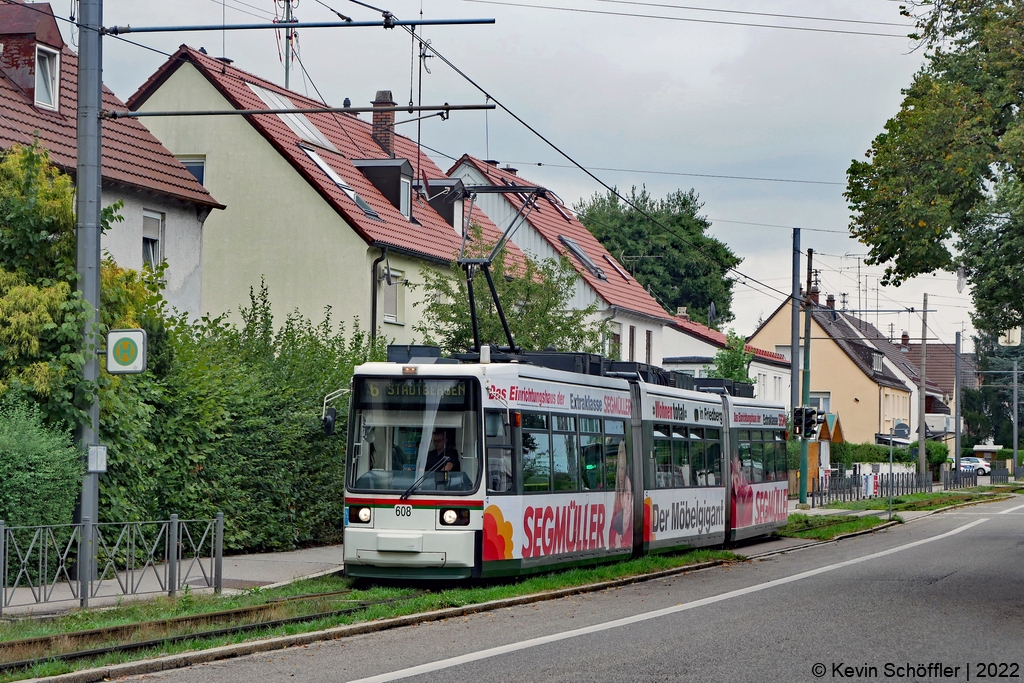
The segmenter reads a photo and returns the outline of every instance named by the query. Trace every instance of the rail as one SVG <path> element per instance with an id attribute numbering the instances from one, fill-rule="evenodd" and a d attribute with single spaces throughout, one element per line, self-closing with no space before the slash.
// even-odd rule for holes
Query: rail
<path id="1" fill-rule="evenodd" d="M 826 506 L 832 503 L 857 501 L 868 498 L 887 498 L 891 495 L 896 496 L 933 491 L 933 483 L 930 474 L 899 473 L 891 475 L 887 473 L 874 473 L 857 476 L 820 478 L 811 480 L 810 492 L 811 508 Z"/>
<path id="2" fill-rule="evenodd" d="M 990 471 L 990 484 L 1005 484 L 1009 483 L 1009 479 L 1010 473 L 1008 469 L 1003 468 L 1001 469 L 995 468 Z"/>
<path id="3" fill-rule="evenodd" d="M 974 487 L 978 485 L 978 476 L 975 470 L 966 470 L 961 472 L 949 471 L 942 473 L 942 483 L 944 490 L 959 489 Z"/>
<path id="4" fill-rule="evenodd" d="M 109 523 L 94 523 L 86 518 L 79 524 L 32 526 L 8 526 L 0 519 L 0 616 L 4 609 L 48 603 L 77 601 L 81 607 L 88 607 L 90 599 L 163 592 L 171 596 L 188 587 L 222 589 L 223 541 L 223 513 L 212 519 L 182 520 L 172 514 L 168 520 Z"/>

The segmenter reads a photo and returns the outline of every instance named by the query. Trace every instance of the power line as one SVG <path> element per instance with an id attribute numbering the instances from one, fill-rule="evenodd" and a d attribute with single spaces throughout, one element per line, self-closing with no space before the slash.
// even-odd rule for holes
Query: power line
<path id="1" fill-rule="evenodd" d="M 912 29 L 911 25 L 900 23 L 840 18 L 816 17 L 817 16 L 783 14 L 700 7 L 639 2 L 635 0 L 595 0 L 593 1 L 614 4 L 640 6 L 691 11 L 698 11 L 731 14 L 808 20 L 817 21 L 904 27 Z"/>
<path id="2" fill-rule="evenodd" d="M 718 20 L 677 17 L 587 9 L 539 5 L 491 0 L 460 0 L 464 2 L 503 6 L 560 11 L 565 12 L 662 20 L 708 24 L 752 27 L 813 32 L 839 34 L 899 38 L 908 39 L 908 34 L 891 34 L 809 27 L 761 24 L 746 22 L 735 22 Z"/>
<path id="3" fill-rule="evenodd" d="M 790 226 L 775 224 L 771 224 L 720 219 L 715 219 L 709 218 L 708 220 L 718 223 L 725 223 L 765 227 L 778 228 L 791 230 L 796 229 L 818 232 L 848 235 L 847 231 L 834 230 L 819 228 L 813 228 Z"/>
<path id="4" fill-rule="evenodd" d="M 682 172 L 653 170 L 649 169 L 634 169 L 591 166 L 593 170 L 644 174 L 722 179 L 770 182 L 804 184 L 838 186 L 845 186 L 845 183 L 830 181 L 818 181 L 799 179 L 787 179 L 763 177 L 743 176 Z M 574 168 L 573 166 L 564 164 L 554 164 L 541 162 L 505 161 L 504 163 L 530 166 L 562 168 Z"/>

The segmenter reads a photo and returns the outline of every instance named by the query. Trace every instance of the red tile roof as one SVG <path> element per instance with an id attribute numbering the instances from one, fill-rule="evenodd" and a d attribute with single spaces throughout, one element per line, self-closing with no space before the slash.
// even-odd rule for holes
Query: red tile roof
<path id="1" fill-rule="evenodd" d="M 384 159 L 390 157 L 372 138 L 372 124 L 353 115 L 336 113 L 314 113 L 304 115 L 338 151 L 307 144 L 276 114 L 246 116 L 251 124 L 275 148 L 368 243 L 391 247 L 437 261 L 448 262 L 457 256 L 461 245 L 461 236 L 415 192 L 413 215 L 419 224 L 410 221 L 352 164 L 351 159 Z M 136 110 L 184 63 L 193 64 L 227 100 L 231 106 L 241 109 L 267 109 L 267 105 L 248 85 L 254 85 L 287 98 L 298 108 L 324 107 L 323 103 L 303 96 L 183 45 L 127 101 L 131 109 Z M 304 152 L 299 143 L 310 146 L 383 220 L 369 218 Z M 396 134 L 394 138 L 395 157 L 409 159 L 415 171 L 417 164 L 417 145 L 412 139 Z M 429 179 L 447 177 L 424 153 L 418 161 Z M 480 219 L 486 240 L 496 241 L 501 234 L 490 220 Z M 513 262 L 523 254 L 513 249 Z M 481 213 L 475 209 L 473 217 L 479 219 Z"/>
<path id="2" fill-rule="evenodd" d="M 626 272 L 603 246 L 576 217 L 574 213 L 551 194 L 547 194 L 528 215 L 527 221 L 557 252 L 567 255 L 583 279 L 609 304 L 623 309 L 668 322 L 673 319 L 640 284 Z M 464 155 L 449 170 L 449 174 L 465 163 L 472 165 L 494 185 L 502 185 L 508 183 L 519 185 L 534 185 L 523 178 L 468 155 Z M 559 239 L 560 235 L 576 241 L 593 261 L 605 272 L 607 280 L 602 280 L 578 262 Z M 505 199 L 518 209 L 523 201 L 513 194 L 505 194 Z"/>
<path id="3" fill-rule="evenodd" d="M 104 180 L 150 191 L 205 206 L 223 208 L 207 191 L 140 122 L 130 119 L 107 120 L 102 124 L 102 175 Z M 77 55 L 65 46 L 61 55 L 60 71 L 59 112 L 37 109 L 26 94 L 0 71 L 0 148 L 6 149 L 14 145 L 31 145 L 35 136 L 49 152 L 51 160 L 65 171 L 74 175 L 77 164 Z M 44 11 L 53 16 L 48 3 L 39 3 L 25 6 L 7 5 L 6 12 L 16 9 L 22 14 L 40 15 Z M 124 110 L 125 106 L 110 90 L 103 87 L 103 106 L 105 110 Z M 4 25 L 1 30 L 6 33 L 11 25 Z"/>
<path id="4" fill-rule="evenodd" d="M 702 339 L 720 348 L 725 348 L 727 341 L 727 334 L 705 326 L 695 321 L 677 315 L 673 320 L 673 325 L 678 329 L 683 332 Z M 758 359 L 775 364 L 789 366 L 789 361 L 782 354 L 758 348 L 746 343 L 744 348 L 748 353 L 752 353 Z"/>

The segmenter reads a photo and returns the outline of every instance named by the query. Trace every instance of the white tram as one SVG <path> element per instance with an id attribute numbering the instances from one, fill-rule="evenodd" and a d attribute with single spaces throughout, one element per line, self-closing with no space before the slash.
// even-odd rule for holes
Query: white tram
<path id="1" fill-rule="evenodd" d="M 350 406 L 345 518 L 345 565 L 349 576 L 391 578 L 460 578 L 506 576 L 623 559 L 647 553 L 721 544 L 768 533 L 786 522 L 788 489 L 784 406 L 713 393 L 698 392 L 645 382 L 638 373 L 582 374 L 522 362 L 458 363 L 439 359 L 415 358 L 403 363 L 369 363 L 356 368 Z"/>

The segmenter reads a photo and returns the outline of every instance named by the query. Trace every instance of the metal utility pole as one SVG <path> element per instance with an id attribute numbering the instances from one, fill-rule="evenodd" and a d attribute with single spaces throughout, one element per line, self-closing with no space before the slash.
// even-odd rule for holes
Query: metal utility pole
<path id="1" fill-rule="evenodd" d="M 961 441 L 961 363 L 962 347 L 961 332 L 957 331 L 955 337 L 955 388 L 954 392 L 955 408 L 954 473 L 960 473 Z"/>
<path id="2" fill-rule="evenodd" d="M 290 89 L 290 69 L 293 33 L 293 29 L 287 25 L 293 22 L 291 0 L 284 0 L 284 17 L 283 22 L 286 26 L 284 57 L 285 78 L 284 83 L 285 89 Z"/>
<path id="3" fill-rule="evenodd" d="M 1014 407 L 1013 420 L 1013 456 L 1014 470 L 1018 465 L 1018 418 L 1019 414 L 1018 397 L 1018 360 L 1016 357 L 1013 362 L 1013 403 Z"/>
<path id="4" fill-rule="evenodd" d="M 813 249 L 807 249 L 807 284 L 805 300 L 804 323 L 804 345 L 802 395 L 802 405 L 810 405 L 810 370 L 812 303 L 811 296 L 811 290 L 813 274 Z M 807 494 L 807 489 L 809 446 L 808 434 L 804 433 L 801 436 L 800 485 L 800 504 L 806 504 Z"/>
<path id="5" fill-rule="evenodd" d="M 96 386 L 99 375 L 100 270 L 101 264 L 101 121 L 102 91 L 102 0 L 80 0 L 80 46 L 78 58 L 77 108 L 76 241 L 76 262 L 79 279 L 78 286 L 84 300 L 92 309 L 85 326 L 82 351 L 84 356 L 83 381 L 91 394 L 88 398 L 87 420 L 78 427 L 76 435 L 79 446 L 84 450 L 99 442 L 99 401 Z M 98 473 L 87 473 L 83 481 L 78 518 L 98 522 Z"/>
<path id="6" fill-rule="evenodd" d="M 919 474 L 923 476 L 927 470 L 926 437 L 926 420 L 925 416 L 926 406 L 926 380 L 927 320 L 928 296 L 926 292 L 923 297 L 921 347 L 919 403 L 919 445 L 918 459 L 919 469 Z"/>
<path id="7" fill-rule="evenodd" d="M 799 404 L 799 379 L 800 379 L 798 362 L 799 356 L 800 331 L 799 327 L 800 319 L 800 228 L 793 228 L 792 297 L 791 344 L 791 404 L 790 409 L 791 413 Z"/>

